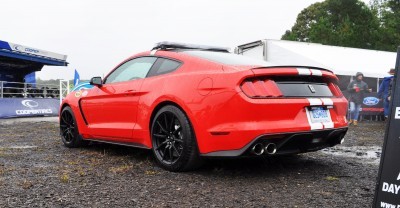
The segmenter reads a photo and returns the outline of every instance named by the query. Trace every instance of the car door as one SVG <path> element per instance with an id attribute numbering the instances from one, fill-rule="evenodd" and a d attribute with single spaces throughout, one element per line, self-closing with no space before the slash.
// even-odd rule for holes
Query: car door
<path id="1" fill-rule="evenodd" d="M 96 87 L 86 98 L 82 98 L 81 103 L 82 110 L 86 118 L 91 136 L 96 138 L 110 140 L 129 140 L 132 136 L 132 132 L 136 124 L 137 118 L 138 104 L 141 93 L 140 89 L 144 79 L 153 65 L 157 58 L 155 57 L 140 57 L 128 61 L 122 64 L 110 73 L 105 79 L 102 86 Z"/>

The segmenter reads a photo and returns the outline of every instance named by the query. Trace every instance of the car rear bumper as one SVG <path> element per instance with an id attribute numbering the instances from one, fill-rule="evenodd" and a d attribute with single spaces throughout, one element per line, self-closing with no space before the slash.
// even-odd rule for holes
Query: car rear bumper
<path id="1" fill-rule="evenodd" d="M 278 135 L 295 134 L 307 132 L 329 132 L 348 127 L 346 118 L 347 108 L 347 101 L 344 97 L 327 99 L 311 98 L 259 99 L 251 99 L 242 93 L 223 98 L 224 94 L 218 94 L 221 103 L 214 104 L 216 99 L 209 98 L 215 106 L 205 113 L 206 109 L 196 113 L 198 119 L 196 123 L 196 135 L 201 155 L 213 155 L 214 152 L 238 151 L 240 152 L 257 139 L 267 135 Z M 315 106 L 323 106 L 327 107 L 331 118 L 331 122 L 325 123 L 311 123 L 309 116 L 309 108 Z M 232 154 L 236 156 L 241 154 Z M 293 138 L 298 140 L 298 137 Z M 207 98 L 204 102 L 206 104 Z"/>
<path id="2" fill-rule="evenodd" d="M 259 155 L 276 155 L 295 154 L 299 153 L 315 151 L 328 147 L 334 146 L 343 142 L 343 139 L 348 129 L 346 126 L 345 128 L 341 128 L 324 130 L 317 130 L 301 132 L 288 133 L 272 134 L 268 134 L 262 135 L 254 139 L 249 143 L 241 149 L 233 150 L 217 151 L 204 154 L 201 154 L 201 156 L 208 157 L 232 157 L 258 155 L 253 152 L 253 147 L 257 144 L 261 145 L 266 148 L 268 144 L 273 144 L 276 146 L 276 150 L 272 154 L 265 151 Z"/>

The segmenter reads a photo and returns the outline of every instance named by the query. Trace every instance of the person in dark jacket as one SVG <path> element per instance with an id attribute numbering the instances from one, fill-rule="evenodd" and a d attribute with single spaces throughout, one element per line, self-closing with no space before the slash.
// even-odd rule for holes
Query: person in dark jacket
<path id="1" fill-rule="evenodd" d="M 388 73 L 392 76 L 384 77 L 384 78 L 379 88 L 378 95 L 379 99 L 383 101 L 384 111 L 385 121 L 388 117 L 389 113 L 389 98 L 388 100 L 389 95 L 389 91 L 390 85 L 392 81 L 395 71 L 394 69 L 390 69 L 390 70 Z"/>
<path id="2" fill-rule="evenodd" d="M 368 85 L 363 81 L 362 80 L 364 76 L 361 72 L 357 72 L 355 80 L 351 81 L 348 86 L 347 89 L 350 94 L 349 100 L 350 102 L 350 117 L 349 124 L 352 124 L 356 126 L 358 125 L 358 121 L 359 113 L 364 97 L 364 93 L 369 92 L 371 92 L 371 89 L 368 89 Z"/>

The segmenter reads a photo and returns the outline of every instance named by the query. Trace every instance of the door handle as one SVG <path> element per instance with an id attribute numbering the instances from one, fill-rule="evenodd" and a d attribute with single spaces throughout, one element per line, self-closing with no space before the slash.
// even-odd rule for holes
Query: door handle
<path id="1" fill-rule="evenodd" d="M 136 90 L 127 90 L 123 92 L 125 93 L 124 94 L 127 96 L 136 94 Z"/>

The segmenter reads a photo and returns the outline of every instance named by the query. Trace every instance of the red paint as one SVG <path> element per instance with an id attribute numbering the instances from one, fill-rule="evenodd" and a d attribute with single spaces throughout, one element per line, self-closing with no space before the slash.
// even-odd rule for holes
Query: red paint
<path id="1" fill-rule="evenodd" d="M 194 129 L 201 154 L 217 151 L 241 149 L 260 135 L 278 133 L 307 131 L 311 130 L 305 110 L 310 104 L 307 98 L 284 98 L 274 81 L 267 78 L 274 76 L 298 76 L 297 68 L 281 67 L 251 69 L 255 66 L 230 66 L 212 62 L 185 54 L 171 51 L 158 51 L 154 56 L 171 58 L 183 62 L 182 66 L 175 71 L 167 74 L 136 80 L 113 84 L 108 84 L 88 90 L 88 95 L 75 97 L 75 93 L 71 93 L 63 102 L 62 106 L 69 105 L 73 110 L 77 121 L 80 134 L 86 137 L 91 137 L 107 141 L 130 142 L 143 145 L 151 149 L 150 127 L 151 123 L 151 117 L 158 105 L 166 102 L 173 103 L 181 108 L 187 115 Z M 322 71 L 322 75 L 335 97 L 332 97 L 333 107 L 330 111 L 335 128 L 346 127 L 347 100 L 343 96 L 338 88 L 333 83 L 337 81 L 337 77 L 329 71 Z M 149 56 L 150 52 L 145 52 L 128 59 L 140 56 Z M 260 95 L 264 98 L 252 99 L 253 95 Z"/>

